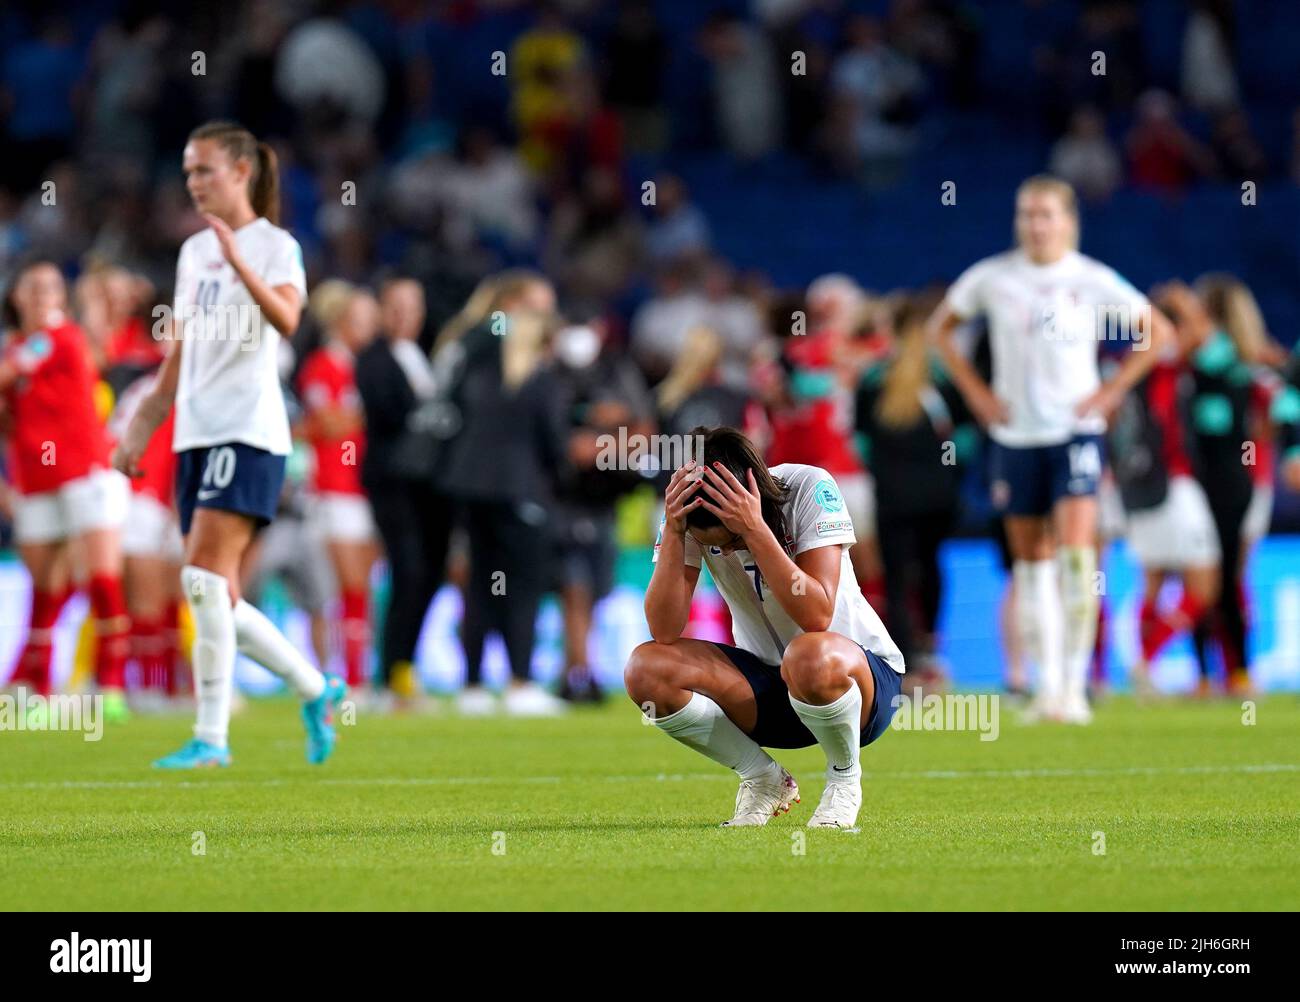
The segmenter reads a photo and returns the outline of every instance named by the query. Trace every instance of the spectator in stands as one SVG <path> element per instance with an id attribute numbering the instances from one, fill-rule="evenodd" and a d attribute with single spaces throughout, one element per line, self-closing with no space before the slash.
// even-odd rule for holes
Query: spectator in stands
<path id="1" fill-rule="evenodd" d="M 857 152 L 870 181 L 883 181 L 895 177 L 905 157 L 912 153 L 916 140 L 916 128 L 925 81 L 917 64 L 887 45 L 880 21 L 866 15 L 854 15 L 845 29 L 849 48 L 835 60 L 831 75 L 831 86 L 835 98 L 850 109 L 852 134 L 846 138 Z"/>
<path id="2" fill-rule="evenodd" d="M 1237 182 L 1252 180 L 1257 182 L 1268 174 L 1269 166 L 1265 153 L 1251 130 L 1250 121 L 1243 110 L 1235 108 L 1225 111 L 1216 117 L 1213 128 L 1211 143 L 1221 176 L 1226 180 Z"/>
<path id="3" fill-rule="evenodd" d="M 612 109 L 619 117 L 628 146 L 632 151 L 652 153 L 661 151 L 667 143 L 669 132 L 668 120 L 662 105 L 663 80 L 668 60 L 668 40 L 656 21 L 653 7 L 649 0 L 622 0 L 614 26 L 602 47 L 604 68 L 604 94 Z"/>
<path id="4" fill-rule="evenodd" d="M 1077 110 L 1072 117 L 1069 132 L 1054 144 L 1049 165 L 1052 173 L 1071 183 L 1085 199 L 1092 201 L 1105 201 L 1122 182 L 1122 165 L 1117 151 L 1106 134 L 1104 117 L 1094 107 L 1084 107 Z"/>
<path id="5" fill-rule="evenodd" d="M 519 256 L 533 249 L 540 232 L 540 221 L 535 203 L 534 182 L 517 154 L 500 144 L 492 130 L 487 126 L 473 125 L 462 133 L 457 161 L 447 166 L 443 182 L 451 217 L 447 225 L 465 227 L 476 239 L 500 246 L 512 256 Z"/>
<path id="6" fill-rule="evenodd" d="M 680 262 L 698 261 L 709 253 L 711 241 L 709 225 L 702 211 L 690 200 L 689 193 L 683 181 L 674 174 L 662 173 L 655 178 L 655 199 L 651 208 L 652 220 L 647 228 L 645 240 L 649 263 L 657 269 Z"/>
<path id="7" fill-rule="evenodd" d="M 36 186 L 51 163 L 71 153 L 76 132 L 75 110 L 84 69 L 83 62 L 66 15 L 51 11 L 40 16 L 38 32 L 32 38 L 18 41 L 7 51 L 0 77 L 0 107 L 7 121 L 5 128 L 9 141 L 0 168 L 0 178 L 14 191 L 24 192 Z"/>
<path id="8" fill-rule="evenodd" d="M 781 110 L 779 104 L 778 73 L 786 69 L 778 65 L 770 44 L 762 31 L 733 14 L 720 11 L 710 17 L 700 33 L 700 48 L 713 66 L 712 89 L 715 123 L 723 146 L 742 162 L 756 160 L 773 151 L 780 139 Z"/>
<path id="9" fill-rule="evenodd" d="M 586 173 L 581 191 L 561 201 L 552 218 L 544 258 L 548 273 L 555 278 L 568 309 L 576 315 L 589 316 L 598 314 L 609 304 L 618 300 L 630 287 L 643 259 L 643 234 L 640 220 L 626 202 L 619 173 L 606 167 L 593 167 Z"/>
<path id="10" fill-rule="evenodd" d="M 554 140 L 554 122 L 566 118 L 568 101 L 565 85 L 574 70 L 586 63 L 588 58 L 583 40 L 567 23 L 559 5 L 549 0 L 538 5 L 536 24 L 516 39 L 508 54 L 508 80 L 512 86 L 511 103 L 512 117 L 521 140 L 520 151 L 526 163 L 539 174 L 545 174 L 555 167 L 558 152 Z"/>
<path id="11" fill-rule="evenodd" d="M 1238 105 L 1239 87 L 1236 76 L 1234 55 L 1235 29 L 1232 0 L 1194 0 L 1184 29 L 1181 74 L 1181 93 L 1187 103 L 1198 110 L 1215 113 L 1229 111 Z"/>
<path id="12" fill-rule="evenodd" d="M 1153 89 L 1143 94 L 1138 103 L 1135 123 L 1126 140 L 1131 180 L 1136 187 L 1169 193 L 1179 192 L 1195 179 L 1213 173 L 1213 160 L 1209 151 L 1186 131 L 1176 118 L 1176 103 L 1166 92 Z"/>

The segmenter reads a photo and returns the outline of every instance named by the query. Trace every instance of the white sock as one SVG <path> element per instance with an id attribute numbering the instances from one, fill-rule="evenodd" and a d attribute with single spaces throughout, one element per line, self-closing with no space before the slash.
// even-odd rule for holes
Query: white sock
<path id="1" fill-rule="evenodd" d="M 197 719 L 194 731 L 196 738 L 219 747 L 226 747 L 231 707 L 236 640 L 228 583 L 224 577 L 198 567 L 187 565 L 182 570 L 181 578 L 185 597 L 193 618 L 195 633 L 191 654 L 197 702 Z"/>
<path id="2" fill-rule="evenodd" d="M 693 693 L 689 702 L 681 709 L 664 717 L 654 719 L 655 726 L 685 745 L 739 774 L 742 779 L 754 779 L 775 768 L 777 764 L 764 750 L 727 717 L 719 705 L 710 698 L 699 693 Z"/>
<path id="3" fill-rule="evenodd" d="M 1065 625 L 1064 653 L 1065 663 L 1064 695 L 1068 705 L 1087 705 L 1087 678 L 1094 651 L 1098 624 L 1099 598 L 1094 589 L 1093 577 L 1096 570 L 1096 551 L 1091 547 L 1062 547 L 1059 553 Z"/>
<path id="4" fill-rule="evenodd" d="M 242 598 L 234 607 L 233 616 L 239 652 L 260 664 L 281 678 L 306 702 L 320 698 L 325 686 L 324 677 L 266 616 Z"/>
<path id="5" fill-rule="evenodd" d="M 1059 708 L 1064 682 L 1064 611 L 1057 573 L 1056 560 L 1016 561 L 1013 570 L 1015 576 L 1017 620 L 1025 649 L 1038 667 L 1035 685 L 1037 701 L 1043 706 L 1053 709 Z"/>
<path id="6" fill-rule="evenodd" d="M 817 739 L 827 758 L 827 782 L 855 782 L 860 780 L 860 742 L 862 694 L 856 682 L 851 682 L 847 691 L 831 703 L 823 705 L 807 704 L 790 695 L 789 700 L 796 713 Z"/>

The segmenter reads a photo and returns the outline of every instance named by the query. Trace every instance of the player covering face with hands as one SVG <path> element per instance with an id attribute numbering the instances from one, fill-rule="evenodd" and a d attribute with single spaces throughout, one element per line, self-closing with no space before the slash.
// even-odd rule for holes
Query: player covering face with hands
<path id="1" fill-rule="evenodd" d="M 801 800 L 795 779 L 763 749 L 820 745 L 827 756 L 826 785 L 809 827 L 853 828 L 862 802 L 859 749 L 884 733 L 895 710 L 904 666 L 901 653 L 855 584 L 848 552 L 856 539 L 836 481 L 821 467 L 787 463 L 768 469 L 747 437 L 732 428 L 694 428 L 688 440 L 703 443 L 702 453 L 675 472 L 666 491 L 664 519 L 654 557 L 656 565 L 644 601 L 652 640 L 634 649 L 624 673 L 628 693 L 657 727 L 688 747 L 737 772 L 741 781 L 730 826 L 760 826 Z M 682 637 L 702 565 L 706 565 L 733 618 L 734 646 Z"/>

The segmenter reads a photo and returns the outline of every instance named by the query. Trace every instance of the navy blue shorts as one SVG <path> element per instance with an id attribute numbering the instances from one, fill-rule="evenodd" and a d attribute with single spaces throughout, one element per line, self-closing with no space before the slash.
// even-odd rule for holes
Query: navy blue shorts
<path id="1" fill-rule="evenodd" d="M 286 458 L 242 443 L 231 443 L 182 451 L 177 457 L 176 499 L 182 535 L 189 534 L 195 508 L 200 507 L 232 512 L 252 517 L 261 527 L 272 521 L 276 513 L 285 476 Z"/>
<path id="2" fill-rule="evenodd" d="M 1096 496 L 1103 471 L 1104 451 L 1102 435 L 1076 435 L 1070 442 L 1047 446 L 1012 447 L 991 442 L 990 490 L 993 507 L 1003 515 L 1046 516 L 1062 497 Z"/>
<path id="3" fill-rule="evenodd" d="M 789 690 L 781 676 L 779 666 L 768 665 L 750 652 L 730 645 L 715 643 L 717 647 L 745 677 L 752 689 L 757 707 L 757 723 L 749 736 L 762 747 L 789 749 L 808 747 L 817 744 L 817 740 L 804 724 L 789 701 Z M 862 647 L 874 678 L 874 699 L 867 723 L 860 733 L 860 747 L 870 744 L 885 732 L 897 709 L 896 698 L 901 692 L 901 677 L 880 657 Z"/>

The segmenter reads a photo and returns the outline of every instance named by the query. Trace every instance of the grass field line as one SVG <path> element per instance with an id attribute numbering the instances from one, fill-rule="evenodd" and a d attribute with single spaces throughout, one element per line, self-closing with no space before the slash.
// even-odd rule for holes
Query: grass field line
<path id="1" fill-rule="evenodd" d="M 1083 778 L 1115 776 L 1159 776 L 1213 774 L 1248 774 L 1300 772 L 1300 763 L 1248 764 L 1165 767 L 996 769 L 879 772 L 863 771 L 863 780 L 906 779 L 970 779 Z M 448 777 L 324 777 L 305 781 L 320 785 L 341 786 L 412 786 L 591 783 L 676 782 L 709 780 L 734 782 L 734 777 L 722 772 L 601 776 L 470 776 Z M 45 781 L 0 782 L 0 789 L 50 790 L 59 789 L 107 789 L 212 788 L 232 786 L 271 787 L 289 785 L 305 780 L 286 779 L 190 781 L 168 782 L 163 780 Z"/>

